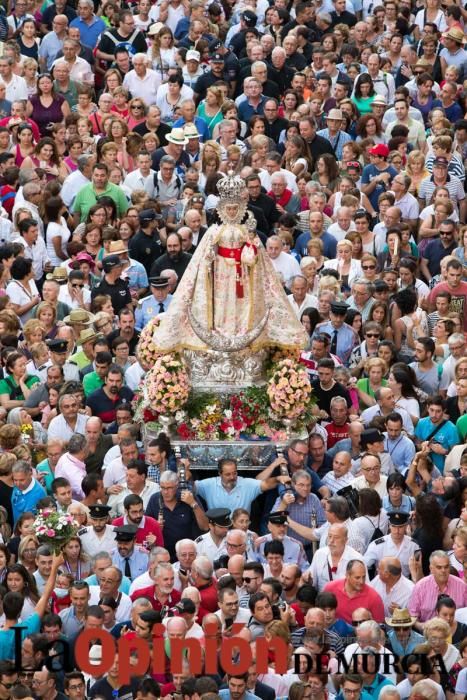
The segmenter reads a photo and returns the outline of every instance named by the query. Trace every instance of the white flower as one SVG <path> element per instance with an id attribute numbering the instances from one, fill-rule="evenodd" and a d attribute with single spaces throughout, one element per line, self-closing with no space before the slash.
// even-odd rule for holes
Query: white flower
<path id="1" fill-rule="evenodd" d="M 233 414 L 234 413 L 230 410 L 225 410 L 224 413 L 225 418 L 227 419 L 231 419 Z"/>

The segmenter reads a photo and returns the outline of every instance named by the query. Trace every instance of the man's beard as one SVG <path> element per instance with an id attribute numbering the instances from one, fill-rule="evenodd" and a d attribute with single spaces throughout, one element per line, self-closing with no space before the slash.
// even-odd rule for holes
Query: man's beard
<path id="1" fill-rule="evenodd" d="M 172 261 L 177 262 L 180 260 L 181 255 L 181 251 L 176 251 L 178 252 L 168 252 L 168 256 Z"/>

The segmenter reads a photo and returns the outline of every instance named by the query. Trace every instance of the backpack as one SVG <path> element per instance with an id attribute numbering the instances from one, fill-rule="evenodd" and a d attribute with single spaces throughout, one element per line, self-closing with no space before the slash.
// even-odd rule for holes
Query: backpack
<path id="1" fill-rule="evenodd" d="M 379 525 L 380 519 L 380 514 L 378 517 L 378 522 L 377 526 L 374 526 L 372 521 L 371 521 L 369 517 L 365 516 L 364 517 L 371 523 L 374 528 L 374 529 L 370 542 L 372 542 L 385 536 L 384 535 L 383 531 L 380 529 Z"/>

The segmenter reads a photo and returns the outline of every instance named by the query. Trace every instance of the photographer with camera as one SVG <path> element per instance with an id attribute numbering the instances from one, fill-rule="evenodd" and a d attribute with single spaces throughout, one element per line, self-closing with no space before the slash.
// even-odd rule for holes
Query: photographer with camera
<path id="1" fill-rule="evenodd" d="M 267 563 L 264 554 L 264 547 L 267 541 L 278 540 L 282 542 L 284 546 L 284 563 L 297 563 L 302 571 L 307 570 L 309 563 L 305 551 L 301 542 L 287 535 L 287 522 L 289 514 L 287 510 L 281 510 L 283 511 L 271 512 L 268 517 L 268 524 L 269 534 L 258 538 L 255 544 L 256 555 L 263 565 Z"/>
<path id="2" fill-rule="evenodd" d="M 160 475 L 160 492 L 156 493 L 150 498 L 145 514 L 157 520 L 162 516 L 162 526 L 165 546 L 170 553 L 171 561 L 176 561 L 176 543 L 190 535 L 193 540 L 199 535 L 200 531 L 205 532 L 208 528 L 208 521 L 203 509 L 190 491 L 183 491 L 179 494 L 179 476 L 174 472 L 167 470 Z"/>
<path id="3" fill-rule="evenodd" d="M 312 486 L 312 482 L 309 472 L 303 468 L 294 472 L 291 479 L 291 487 L 285 489 L 274 505 L 273 510 L 279 512 L 287 510 L 289 515 L 294 521 L 304 525 L 314 522 L 318 527 L 324 523 L 326 519 L 321 503 L 316 495 L 311 492 Z M 298 534 L 295 539 L 301 542 L 310 561 L 312 557 L 312 546 L 308 539 Z"/>

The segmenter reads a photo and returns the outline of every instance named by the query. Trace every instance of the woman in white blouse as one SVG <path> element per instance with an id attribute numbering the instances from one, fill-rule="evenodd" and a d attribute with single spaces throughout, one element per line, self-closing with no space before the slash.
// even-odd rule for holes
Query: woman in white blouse
<path id="1" fill-rule="evenodd" d="M 357 278 L 361 277 L 362 273 L 361 265 L 360 261 L 352 258 L 353 245 L 351 241 L 344 239 L 337 243 L 337 257 L 326 262 L 326 267 L 335 270 L 339 273 L 339 278 L 343 286 L 351 288 L 353 281 Z"/>

